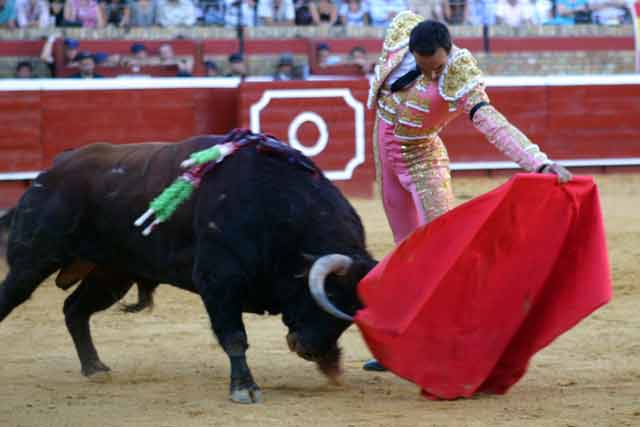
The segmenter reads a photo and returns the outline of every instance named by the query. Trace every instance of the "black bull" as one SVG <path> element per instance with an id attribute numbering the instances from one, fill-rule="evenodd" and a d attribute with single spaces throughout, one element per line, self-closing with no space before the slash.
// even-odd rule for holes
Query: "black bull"
<path id="1" fill-rule="evenodd" d="M 7 259 L 10 270 L 0 289 L 0 322 L 49 276 L 59 270 L 56 282 L 64 290 L 81 282 L 64 303 L 65 320 L 79 356 L 84 376 L 103 374 L 110 370 L 100 359 L 91 339 L 89 316 L 118 302 L 136 282 L 142 299 L 133 311 L 150 304 L 152 293 L 158 283 L 167 283 L 201 295 L 216 337 L 231 361 L 230 396 L 233 401 L 250 403 L 261 400 L 260 390 L 254 381 L 246 360 L 247 341 L 242 312 L 280 314 L 288 330 L 287 341 L 290 349 L 305 359 L 315 361 L 321 371 L 333 379 L 340 371 L 340 352 L 336 341 L 351 322 L 338 309 L 352 315 L 361 306 L 356 293 L 356 284 L 376 264 L 366 249 L 362 222 L 352 206 L 308 158 L 280 143 L 265 151 L 265 136 L 233 133 L 225 136 L 196 137 L 177 144 L 156 143 L 123 145 L 95 144 L 59 155 L 51 168 L 38 176 L 5 220 L 10 219 Z M 243 146 L 207 173 L 196 193 L 175 212 L 174 216 L 145 238 L 133 224 L 136 218 L 147 209 L 148 203 L 181 173 L 180 165 L 191 153 L 231 139 L 246 141 L 247 137 L 255 142 Z"/>

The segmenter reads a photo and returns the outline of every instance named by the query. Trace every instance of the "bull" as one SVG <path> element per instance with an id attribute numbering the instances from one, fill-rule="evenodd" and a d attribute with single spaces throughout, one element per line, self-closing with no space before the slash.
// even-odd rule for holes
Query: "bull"
<path id="1" fill-rule="evenodd" d="M 89 377 L 105 374 L 111 369 L 102 362 L 92 341 L 89 319 L 95 313 L 114 305 L 137 283 L 140 301 L 128 309 L 135 312 L 151 304 L 154 289 L 160 282 L 199 294 L 208 313 L 213 332 L 230 362 L 230 400 L 241 403 L 254 403 L 262 400 L 261 390 L 254 380 L 246 359 L 248 343 L 241 313 L 280 314 L 288 332 L 285 339 L 291 351 L 315 364 L 332 380 L 340 374 L 339 336 L 351 325 L 351 316 L 361 307 L 355 285 L 376 263 L 366 248 L 363 224 L 353 207 L 312 161 L 284 144 L 262 135 L 234 131 L 226 135 L 194 137 L 179 143 L 154 143 L 119 145 L 100 143 L 59 154 L 51 168 L 36 178 L 4 221 L 10 224 L 7 252 L 9 271 L 0 288 L 0 322 L 25 301 L 45 278 L 57 272 L 56 282 L 63 290 L 80 283 L 64 302 L 65 321 L 80 360 L 82 374 Z M 147 208 L 149 201 L 180 174 L 180 162 L 194 152 L 228 141 L 242 141 L 242 147 L 206 173 L 197 192 L 175 212 L 173 216 L 145 238 L 134 225 L 135 218 Z"/>

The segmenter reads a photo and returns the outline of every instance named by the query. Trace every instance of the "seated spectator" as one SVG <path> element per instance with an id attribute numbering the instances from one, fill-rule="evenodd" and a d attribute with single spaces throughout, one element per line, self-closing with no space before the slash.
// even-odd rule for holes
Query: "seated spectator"
<path id="1" fill-rule="evenodd" d="M 330 47 L 325 43 L 319 43 L 316 47 L 316 62 L 319 67 L 324 67 L 338 64 L 342 61 L 339 56 L 333 55 L 331 53 Z"/>
<path id="2" fill-rule="evenodd" d="M 294 59 L 293 55 L 289 53 L 286 53 L 281 55 L 277 64 L 275 72 L 273 78 L 278 81 L 286 81 L 294 79 Z"/>
<path id="3" fill-rule="evenodd" d="M 56 76 L 56 72 L 60 69 L 66 66 L 77 66 L 76 58 L 78 54 L 79 44 L 77 40 L 69 38 L 64 39 L 63 45 L 64 51 L 64 64 L 56 64 L 53 55 L 53 46 L 56 40 L 59 36 L 56 34 L 52 34 L 47 38 L 40 55 L 40 59 L 47 64 L 52 77 Z"/>
<path id="4" fill-rule="evenodd" d="M 16 7 L 15 0 L 0 0 L 0 28 L 16 28 Z"/>
<path id="5" fill-rule="evenodd" d="M 317 2 L 313 2 L 309 4 L 309 8 L 313 21 L 313 25 L 324 25 L 331 26 L 336 24 L 338 17 L 338 11 L 336 5 L 330 0 L 317 0 Z"/>
<path id="6" fill-rule="evenodd" d="M 221 26 L 225 24 L 225 8 L 226 8 L 224 0 L 199 0 L 196 7 L 199 11 L 198 19 L 202 20 L 203 23 L 209 25 L 221 25 Z"/>
<path id="7" fill-rule="evenodd" d="M 208 60 L 204 62 L 205 70 L 205 76 L 208 77 L 219 77 L 220 75 L 220 71 L 218 66 L 215 61 L 210 60 Z"/>
<path id="8" fill-rule="evenodd" d="M 81 78 L 85 79 L 96 78 L 101 78 L 104 76 L 95 73 L 95 67 L 96 65 L 94 56 L 90 53 L 86 52 L 82 52 L 77 55 L 76 61 L 77 59 L 79 71 L 76 73 L 70 76 L 70 78 Z"/>
<path id="9" fill-rule="evenodd" d="M 368 25 L 368 6 L 360 0 L 348 0 L 342 4 L 339 11 L 340 19 L 340 24 L 355 27 L 360 27 Z"/>
<path id="10" fill-rule="evenodd" d="M 106 21 L 106 25 L 112 25 L 116 27 L 123 27 L 129 25 L 130 17 L 129 0 L 100 0 L 100 6 L 101 6 L 103 15 Z"/>
<path id="11" fill-rule="evenodd" d="M 159 65 L 168 66 L 175 65 L 178 69 L 177 76 L 185 77 L 192 75 L 194 62 L 192 57 L 180 57 L 175 54 L 172 46 L 168 43 L 164 43 L 158 47 L 158 57 L 150 57 L 145 60 L 145 64 L 150 65 Z"/>
<path id="12" fill-rule="evenodd" d="M 468 0 L 468 22 L 473 25 L 496 25 L 496 16 L 497 0 Z M 444 20 L 443 13 L 435 20 Z M 434 11 L 433 13 L 435 14 L 442 11 L 442 7 L 441 6 L 438 12 Z M 531 0 L 535 2 L 537 0 Z"/>
<path id="13" fill-rule="evenodd" d="M 105 52 L 95 52 L 93 55 L 94 61 L 96 65 L 106 66 L 110 66 L 118 64 L 116 63 L 110 63 L 111 61 L 112 56 Z"/>
<path id="14" fill-rule="evenodd" d="M 513 27 L 518 27 L 531 24 L 532 11 L 526 0 L 499 0 L 497 5 L 496 16 L 498 24 Z"/>
<path id="15" fill-rule="evenodd" d="M 225 0 L 226 9 L 225 10 L 225 26 L 233 28 L 237 27 L 239 23 L 244 27 L 255 27 L 260 23 L 256 9 L 256 4 L 255 0 Z"/>
<path id="16" fill-rule="evenodd" d="M 23 28 L 47 28 L 50 24 L 49 6 L 45 0 L 16 0 L 16 6 L 17 26 Z"/>
<path id="17" fill-rule="evenodd" d="M 195 7 L 191 0 L 158 0 L 157 13 L 157 23 L 163 27 L 192 26 L 196 23 L 196 12 Z"/>
<path id="18" fill-rule="evenodd" d="M 469 11 L 467 0 L 443 0 L 443 10 L 444 20 L 447 24 L 452 25 L 460 25 L 464 24 L 468 21 L 468 17 Z"/>
<path id="19" fill-rule="evenodd" d="M 264 25 L 281 25 L 288 26 L 294 24 L 295 12 L 293 0 L 261 0 L 258 4 L 258 15 Z"/>
<path id="20" fill-rule="evenodd" d="M 25 79 L 29 79 L 34 77 L 32 64 L 28 61 L 22 61 L 17 64 L 15 72 L 15 78 Z"/>
<path id="21" fill-rule="evenodd" d="M 135 43 L 131 45 L 130 50 L 131 53 L 134 59 L 145 60 L 148 56 L 148 51 L 146 47 L 143 43 Z"/>
<path id="22" fill-rule="evenodd" d="M 52 0 L 49 4 L 49 13 L 51 22 L 50 26 L 59 27 L 64 26 L 64 0 Z"/>
<path id="23" fill-rule="evenodd" d="M 363 47 L 359 46 L 354 46 L 351 50 L 348 57 L 347 62 L 358 65 L 364 75 L 366 75 L 373 72 L 374 63 L 367 57 L 367 52 Z"/>
<path id="24" fill-rule="evenodd" d="M 594 24 L 609 25 L 620 25 L 630 23 L 630 17 L 624 0 L 590 0 L 588 4 L 590 9 L 592 10 L 592 19 Z"/>
<path id="25" fill-rule="evenodd" d="M 573 25 L 577 23 L 581 23 L 586 21 L 588 16 L 588 21 L 591 22 L 591 13 L 588 8 L 588 4 L 587 0 L 556 0 L 556 16 L 547 22 L 550 24 L 561 25 Z"/>
<path id="26" fill-rule="evenodd" d="M 409 9 L 407 2 L 407 0 L 369 0 L 369 13 L 371 20 L 371 25 L 378 27 L 387 27 L 395 15 L 405 10 Z"/>
<path id="27" fill-rule="evenodd" d="M 105 19 L 101 8 L 96 0 L 66 0 L 64 16 L 66 22 L 80 22 L 83 28 L 103 28 L 105 25 Z"/>
<path id="28" fill-rule="evenodd" d="M 157 0 L 137 0 L 129 3 L 130 15 L 130 25 L 133 27 L 149 27 L 156 24 L 157 10 Z"/>
<path id="29" fill-rule="evenodd" d="M 224 76 L 229 77 L 239 77 L 243 79 L 247 76 L 247 69 L 243 55 L 240 53 L 234 53 L 229 56 L 228 60 L 229 64 L 229 72 Z"/>
<path id="30" fill-rule="evenodd" d="M 312 0 L 295 0 L 294 3 L 295 16 L 294 21 L 295 25 L 300 26 L 306 26 L 313 25 L 313 18 L 310 9 L 310 5 L 312 2 Z"/>
<path id="31" fill-rule="evenodd" d="M 530 14 L 531 12 L 530 20 L 533 25 L 543 25 L 549 23 L 549 20 L 552 19 L 553 9 L 553 4 L 552 0 L 530 0 L 529 6 Z"/>

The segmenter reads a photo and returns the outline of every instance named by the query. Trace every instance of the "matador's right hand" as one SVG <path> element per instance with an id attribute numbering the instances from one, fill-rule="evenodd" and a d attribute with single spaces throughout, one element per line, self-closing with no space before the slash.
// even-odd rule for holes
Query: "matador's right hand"
<path id="1" fill-rule="evenodd" d="M 557 175 L 558 182 L 562 184 L 568 182 L 572 179 L 572 175 L 570 171 L 561 165 L 556 163 L 552 163 L 544 166 L 540 171 L 540 173 L 551 173 Z"/>

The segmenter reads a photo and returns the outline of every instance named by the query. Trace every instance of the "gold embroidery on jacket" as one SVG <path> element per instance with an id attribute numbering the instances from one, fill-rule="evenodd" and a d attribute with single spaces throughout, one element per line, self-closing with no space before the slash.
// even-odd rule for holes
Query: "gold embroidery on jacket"
<path id="1" fill-rule="evenodd" d="M 467 49 L 457 49 L 451 55 L 443 73 L 439 78 L 438 87 L 441 96 L 447 101 L 457 101 L 463 97 L 478 85 L 482 83 L 482 73 L 475 59 Z"/>

